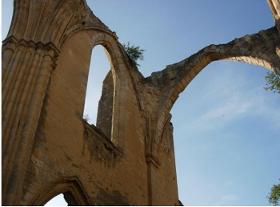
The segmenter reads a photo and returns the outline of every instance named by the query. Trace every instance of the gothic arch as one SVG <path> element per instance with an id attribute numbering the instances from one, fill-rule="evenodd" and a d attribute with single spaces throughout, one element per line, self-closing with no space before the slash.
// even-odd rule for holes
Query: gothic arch
<path id="1" fill-rule="evenodd" d="M 153 155 L 154 140 L 163 135 L 172 140 L 172 127 L 169 123 L 169 112 L 178 96 L 199 71 L 212 61 L 230 58 L 258 64 L 273 69 L 279 73 L 279 34 L 275 28 L 270 28 L 259 33 L 241 38 L 227 44 L 209 46 L 188 58 L 146 78 L 130 63 L 116 35 L 91 12 L 84 0 L 39 1 L 35 0 L 15 0 L 13 17 L 10 30 L 3 44 L 3 97 L 2 123 L 3 133 L 3 186 L 3 205 L 16 205 L 30 202 L 41 186 L 58 179 L 75 175 L 83 180 L 86 189 L 98 189 L 96 195 L 93 191 L 87 192 L 92 200 L 101 204 L 132 204 L 142 205 L 173 204 L 178 202 L 175 161 L 171 142 L 163 142 L 169 154 L 158 159 Z M 114 84 L 113 117 L 111 141 L 95 128 L 84 124 L 82 117 L 89 65 L 90 55 L 93 47 L 99 44 L 103 45 L 110 55 L 113 67 L 112 77 Z M 79 182 L 62 180 L 42 190 L 39 195 L 46 193 L 48 197 L 38 197 L 38 204 L 61 192 L 67 192 L 80 203 L 86 203 L 85 193 Z M 278 23 L 278 11 L 279 5 L 277 0 L 270 0 L 274 9 L 274 14 Z M 168 172 L 168 176 L 164 176 L 164 172 Z"/>
<path id="2" fill-rule="evenodd" d="M 207 65 L 214 61 L 223 60 L 227 60 L 240 61 L 246 63 L 258 65 L 267 69 L 274 71 L 279 74 L 280 72 L 280 45 L 279 34 L 275 26 L 266 30 L 263 30 L 255 34 L 249 35 L 235 39 L 229 43 L 217 45 L 210 45 L 204 48 L 195 54 L 179 62 L 172 65 L 168 65 L 163 71 L 153 73 L 147 80 L 154 83 L 161 92 L 161 99 L 166 100 L 159 107 L 157 118 L 159 116 L 156 126 L 158 130 L 155 136 L 155 140 L 159 140 L 162 135 L 164 126 L 168 121 L 170 110 L 179 96 L 179 95 L 196 76 L 199 72 L 206 68 Z"/>
<path id="3" fill-rule="evenodd" d="M 90 205 L 91 203 L 89 197 L 86 192 L 80 181 L 77 177 L 73 177 L 71 178 L 66 178 L 51 184 L 38 193 L 37 197 L 32 201 L 31 205 L 35 205 L 40 206 L 45 204 L 51 199 L 57 195 L 61 193 L 63 193 L 66 201 L 67 201 L 68 205 Z"/>
<path id="4" fill-rule="evenodd" d="M 124 90 L 121 88 L 124 88 L 126 83 L 120 80 L 129 80 L 130 78 L 127 66 L 124 61 L 122 49 L 121 48 L 112 36 L 104 32 L 92 28 L 82 30 L 72 33 L 62 46 L 60 54 L 57 61 L 57 66 L 50 81 L 56 86 L 61 81 L 66 81 L 59 78 L 60 77 L 67 77 L 66 73 L 75 73 L 75 76 L 71 77 L 71 82 L 69 78 L 69 85 L 72 85 L 72 88 L 78 89 L 82 95 L 79 104 L 78 108 L 74 109 L 82 116 L 85 99 L 87 78 L 88 77 L 91 52 L 96 45 L 101 45 L 105 48 L 112 67 L 110 69 L 112 75 L 113 85 L 113 98 L 112 123 L 111 136 L 109 137 L 116 145 L 121 146 L 119 138 L 119 131 L 121 130 L 118 121 L 122 115 L 119 110 L 121 102 L 125 100 L 120 99 Z M 80 51 L 76 50 L 75 46 L 77 49 L 79 45 Z M 74 64 L 69 64 L 70 60 Z M 79 42 L 77 46 L 75 42 Z M 51 91 L 49 95 L 51 97 Z"/>

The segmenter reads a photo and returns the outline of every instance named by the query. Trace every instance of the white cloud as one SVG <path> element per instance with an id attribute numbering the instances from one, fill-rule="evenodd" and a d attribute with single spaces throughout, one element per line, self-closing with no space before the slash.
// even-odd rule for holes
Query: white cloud
<path id="1" fill-rule="evenodd" d="M 241 100 L 238 99 L 234 100 L 230 100 L 224 103 L 219 104 L 204 113 L 190 124 L 192 128 L 209 129 L 224 126 L 234 120 L 243 117 L 241 116 L 247 113 L 252 109 L 253 105 L 252 101 L 246 100 Z"/>
<path id="2" fill-rule="evenodd" d="M 232 80 L 230 74 L 225 76 L 219 84 L 225 86 L 224 89 L 220 90 L 214 86 L 201 98 L 200 103 L 203 107 L 200 108 L 201 112 L 199 114 L 196 119 L 189 123 L 189 127 L 193 129 L 205 130 L 209 130 L 214 128 L 223 127 L 238 119 L 241 119 L 245 117 L 254 116 L 265 121 L 271 127 L 275 129 L 280 129 L 280 105 L 275 103 L 279 97 L 271 96 L 267 94 L 268 92 L 264 91 L 263 86 L 259 85 L 253 88 L 251 88 L 250 84 L 247 84 L 248 80 L 241 78 L 237 80 Z"/>
<path id="3" fill-rule="evenodd" d="M 234 201 L 238 200 L 238 196 L 234 194 L 225 194 L 224 196 L 223 194 L 216 205 L 232 205 L 231 203 Z"/>
<path id="4" fill-rule="evenodd" d="M 247 102 L 246 101 L 244 102 L 239 103 L 235 102 L 229 102 L 225 105 L 218 107 L 214 108 L 211 110 L 202 115 L 199 120 L 201 123 L 201 121 L 206 122 L 204 121 L 211 122 L 215 122 L 221 119 L 228 120 L 228 121 L 242 114 L 247 112 L 252 104 L 253 103 Z"/>

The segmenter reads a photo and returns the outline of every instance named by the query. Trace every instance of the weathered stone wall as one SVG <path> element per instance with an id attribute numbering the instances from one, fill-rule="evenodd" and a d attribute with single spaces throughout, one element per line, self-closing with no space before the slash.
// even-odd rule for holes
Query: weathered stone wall
<path id="1" fill-rule="evenodd" d="M 82 120 L 82 115 L 85 96 L 87 74 L 91 50 L 94 44 L 92 44 L 99 33 L 87 31 L 85 32 L 79 32 L 66 41 L 61 51 L 57 61 L 57 66 L 52 75 L 44 103 L 44 110 L 41 116 L 40 125 L 38 129 L 30 165 L 36 166 L 32 175 L 34 185 L 28 187 L 29 195 L 35 196 L 39 190 L 50 183 L 55 183 L 62 178 L 73 177 L 78 177 L 80 181 L 90 196 L 90 201 L 97 204 L 112 204 L 113 201 L 117 204 L 124 204 L 145 203 L 145 199 L 144 194 L 147 188 L 141 183 L 146 183 L 146 173 L 136 170 L 139 167 L 145 170 L 145 160 L 138 160 L 144 153 L 144 146 L 138 138 L 144 136 L 140 134 L 137 134 L 137 130 L 128 130 L 121 132 L 115 131 L 115 133 L 126 133 L 129 135 L 123 135 L 135 138 L 125 140 L 116 135 L 115 145 L 110 140 L 109 144 L 118 147 L 122 153 L 117 155 L 119 160 L 117 169 L 115 166 L 115 155 L 109 154 L 108 144 L 100 143 L 102 144 L 94 143 L 96 139 L 109 139 L 104 136 L 96 138 L 96 133 L 88 133 Z M 122 100 L 125 111 L 129 110 L 134 113 L 129 114 L 122 112 L 125 115 L 124 120 L 128 118 L 128 126 L 134 124 L 133 128 L 141 128 L 138 123 L 137 113 L 135 100 L 135 96 L 129 82 L 130 76 L 125 76 L 128 81 L 120 83 L 118 78 L 114 81 L 116 86 L 120 88 L 125 87 L 127 92 Z M 120 70 L 126 70 L 125 65 L 116 64 L 116 68 Z M 100 42 L 111 51 L 109 41 Z M 128 201 L 127 196 L 131 190 L 135 193 L 131 196 Z M 43 175 L 54 174 L 54 177 L 48 176 L 49 181 L 45 176 L 41 177 L 42 173 Z M 121 154 L 125 155 L 125 159 L 121 159 Z M 122 187 L 125 182 L 129 183 L 124 187 Z M 43 167 L 35 163 L 42 163 Z M 94 127 L 91 131 L 97 130 Z M 112 58 L 116 55 L 112 53 Z M 116 120 L 117 123 L 122 120 Z M 95 161 L 99 158 L 99 162 Z M 107 199 L 111 197 L 115 199 Z"/>
<path id="2" fill-rule="evenodd" d="M 15 0 L 13 19 L 9 33 L 3 44 L 2 65 L 3 77 L 2 98 L 3 158 L 2 191 L 3 205 L 40 205 L 62 192 L 69 204 L 96 205 L 179 205 L 178 198 L 172 129 L 170 110 L 178 96 L 195 76 L 208 64 L 219 59 L 228 59 L 257 64 L 279 73 L 280 64 L 279 59 L 280 38 L 276 26 L 252 35 L 241 37 L 226 44 L 209 46 L 181 62 L 170 65 L 165 69 L 146 78 L 130 62 L 115 34 L 94 15 L 87 6 L 84 0 L 60 1 Z M 111 70 L 104 82 L 102 94 L 99 104 L 97 126 L 90 125 L 82 119 L 88 73 L 92 48 L 97 45 L 105 46 L 111 61 Z M 279 0 L 269 0 L 277 26 L 279 21 Z"/>
<path id="3" fill-rule="evenodd" d="M 114 86 L 112 72 L 110 71 L 106 76 L 103 82 L 102 93 L 100 100 L 99 99 L 98 110 L 96 126 L 103 131 L 106 136 L 110 138 L 111 137 L 112 121 L 113 104 L 114 90 Z"/>

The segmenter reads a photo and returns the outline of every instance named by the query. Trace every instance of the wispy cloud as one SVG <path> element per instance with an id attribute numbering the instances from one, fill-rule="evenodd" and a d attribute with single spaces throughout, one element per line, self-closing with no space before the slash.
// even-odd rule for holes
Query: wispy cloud
<path id="1" fill-rule="evenodd" d="M 269 94 L 265 91 L 262 84 L 256 86 L 252 88 L 248 80 L 241 76 L 237 79 L 232 79 L 233 75 L 230 71 L 229 73 L 223 73 L 223 78 L 215 81 L 204 96 L 200 98 L 201 107 L 199 112 L 195 119 L 192 119 L 188 126 L 193 129 L 206 130 L 223 127 L 232 123 L 232 122 L 245 117 L 255 117 L 264 121 L 271 127 L 275 129 L 280 129 L 280 104 L 275 104 L 279 98 Z M 224 88 L 216 87 L 215 85 L 224 86 Z"/>
<path id="2" fill-rule="evenodd" d="M 198 128 L 210 129 L 219 126 L 224 125 L 237 118 L 240 118 L 242 114 L 244 114 L 248 112 L 252 106 L 252 103 L 248 101 L 243 101 L 245 102 L 229 102 L 224 105 L 220 105 L 210 110 L 203 114 L 197 119 L 193 122 L 191 123 L 191 127 L 195 128 L 200 127 Z"/>
<path id="3" fill-rule="evenodd" d="M 226 195 L 222 195 L 219 200 L 217 204 L 215 205 L 232 205 L 232 201 L 233 202 L 238 200 L 238 196 L 234 194 L 224 194 Z"/>

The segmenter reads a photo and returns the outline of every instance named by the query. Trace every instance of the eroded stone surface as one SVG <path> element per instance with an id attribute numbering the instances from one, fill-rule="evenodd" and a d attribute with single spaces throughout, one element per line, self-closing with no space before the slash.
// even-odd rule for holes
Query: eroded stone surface
<path id="1" fill-rule="evenodd" d="M 280 45 L 279 26 L 279 0 L 268 0 L 277 26 L 236 39 L 226 44 L 208 46 L 191 56 L 145 78 L 141 74 L 136 67 L 131 64 L 115 34 L 92 13 L 84 0 L 58 1 L 16 0 L 13 19 L 9 33 L 3 44 L 2 65 L 2 130 L 2 152 L 2 197 L 4 205 L 40 205 L 62 192 L 69 204 L 96 205 L 179 205 L 177 187 L 173 140 L 173 129 L 170 111 L 178 96 L 198 73 L 210 62 L 222 59 L 229 59 L 259 65 L 279 73 L 280 69 L 279 52 Z M 110 72 L 104 81 L 98 112 L 97 127 L 89 125 L 82 118 L 91 51 L 94 45 L 102 44 L 108 51 L 112 65 Z"/>

